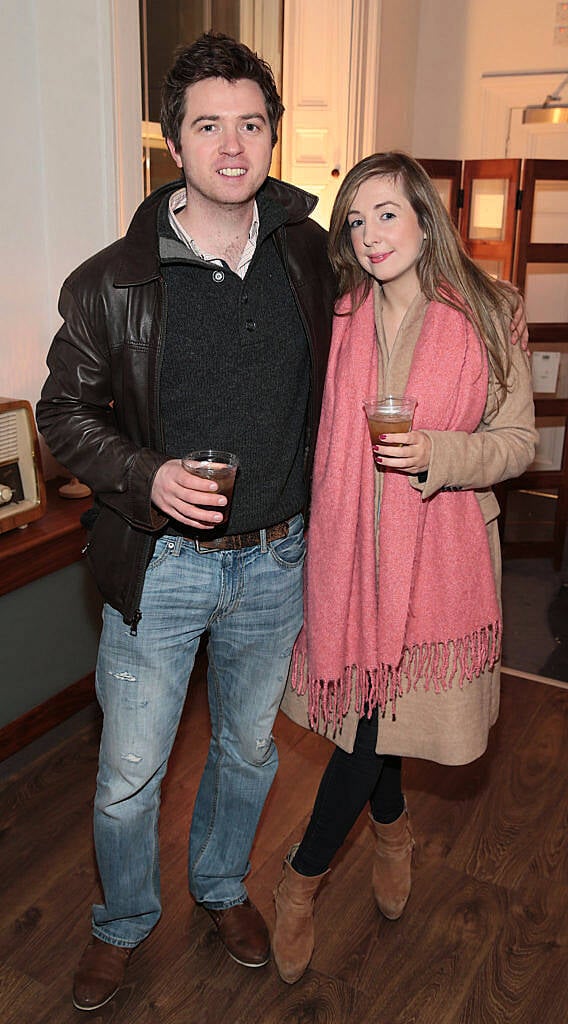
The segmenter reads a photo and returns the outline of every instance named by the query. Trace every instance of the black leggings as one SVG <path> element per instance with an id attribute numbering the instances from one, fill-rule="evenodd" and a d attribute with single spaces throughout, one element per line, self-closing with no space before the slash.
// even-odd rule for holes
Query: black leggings
<path id="1" fill-rule="evenodd" d="M 359 722 L 353 752 L 348 753 L 337 747 L 333 753 L 320 783 L 311 819 L 292 863 L 295 870 L 306 876 L 316 876 L 327 870 L 333 857 L 340 848 L 368 800 L 374 820 L 386 824 L 394 822 L 404 811 L 404 800 L 401 787 L 402 758 L 391 755 L 380 756 L 375 753 L 378 723 L 378 715 L 376 709 L 370 719 L 363 717 Z"/>

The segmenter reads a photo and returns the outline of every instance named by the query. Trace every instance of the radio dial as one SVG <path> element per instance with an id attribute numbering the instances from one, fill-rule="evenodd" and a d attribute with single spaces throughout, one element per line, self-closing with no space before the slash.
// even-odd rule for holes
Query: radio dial
<path id="1" fill-rule="evenodd" d="M 0 483 L 0 505 L 4 505 L 9 503 L 12 499 L 13 495 L 13 491 L 8 485 Z"/>

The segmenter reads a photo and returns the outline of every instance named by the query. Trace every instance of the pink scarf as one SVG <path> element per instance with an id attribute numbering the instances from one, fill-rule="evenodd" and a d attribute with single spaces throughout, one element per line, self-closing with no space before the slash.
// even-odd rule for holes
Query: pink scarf
<path id="1" fill-rule="evenodd" d="M 294 649 L 291 684 L 300 694 L 309 689 L 309 716 L 312 727 L 317 729 L 320 714 L 337 729 L 350 706 L 354 686 L 356 711 L 370 714 L 377 703 L 384 714 L 389 699 L 394 715 L 397 695 L 421 683 L 425 689 L 446 690 L 456 677 L 461 685 L 495 664 L 500 654 L 501 623 L 487 534 L 474 491 L 440 492 L 424 501 L 405 473 L 385 470 L 380 511 L 378 565 L 374 491 L 376 474 L 362 399 L 376 392 L 378 369 L 372 292 L 354 316 L 336 317 L 314 464 L 313 498 L 309 529 L 304 591 L 305 622 Z M 416 347 L 406 391 L 418 398 L 414 428 L 474 433 L 486 404 L 488 378 L 487 357 L 467 318 L 444 304 L 430 302 Z M 339 311 L 350 308 L 350 301 L 343 299 Z"/>

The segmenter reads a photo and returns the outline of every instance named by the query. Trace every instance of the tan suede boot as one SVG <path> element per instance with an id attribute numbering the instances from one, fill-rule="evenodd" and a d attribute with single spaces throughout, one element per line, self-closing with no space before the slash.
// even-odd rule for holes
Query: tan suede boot
<path id="1" fill-rule="evenodd" d="M 394 823 L 384 824 L 377 822 L 369 815 L 377 839 L 372 874 L 372 881 L 375 898 L 380 911 L 388 920 L 397 920 L 402 915 L 410 894 L 411 884 L 411 869 L 412 853 L 415 843 L 410 826 L 407 808 Z"/>
<path id="2" fill-rule="evenodd" d="M 314 901 L 321 881 L 328 871 L 316 876 L 304 876 L 295 871 L 291 862 L 298 848 L 298 843 L 289 852 L 283 864 L 283 872 L 274 892 L 276 915 L 276 921 L 272 944 L 273 954 L 281 979 L 289 984 L 293 984 L 302 977 L 310 961 L 314 947 Z"/>

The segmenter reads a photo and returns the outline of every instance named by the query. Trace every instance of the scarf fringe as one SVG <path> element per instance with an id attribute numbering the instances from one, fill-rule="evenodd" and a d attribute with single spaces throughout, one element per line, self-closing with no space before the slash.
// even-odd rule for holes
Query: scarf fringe
<path id="1" fill-rule="evenodd" d="M 318 732 L 321 717 L 326 728 L 332 724 L 334 733 L 341 730 L 343 719 L 350 709 L 352 697 L 355 689 L 355 710 L 361 718 L 365 713 L 369 718 L 377 705 L 383 717 L 390 702 L 392 717 L 396 717 L 396 699 L 421 685 L 426 693 L 432 687 L 436 695 L 449 690 L 457 679 L 460 688 L 486 670 L 491 670 L 501 656 L 502 622 L 498 620 L 463 637 L 443 642 L 426 643 L 405 649 L 399 666 L 383 664 L 371 669 L 356 665 L 345 666 L 341 676 L 334 679 L 316 678 L 307 672 L 306 652 L 295 650 L 291 670 L 291 685 L 300 697 L 308 692 L 308 715 L 311 728 Z"/>

